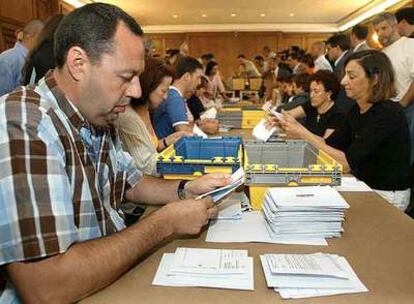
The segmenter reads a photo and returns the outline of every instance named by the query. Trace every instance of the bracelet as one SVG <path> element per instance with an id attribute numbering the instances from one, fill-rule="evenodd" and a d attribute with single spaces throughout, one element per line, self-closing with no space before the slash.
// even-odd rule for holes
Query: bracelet
<path id="1" fill-rule="evenodd" d="M 185 191 L 185 186 L 188 181 L 189 183 L 189 180 L 181 180 L 179 183 L 177 190 L 177 194 L 179 199 L 182 200 L 184 200 L 186 198 Z"/>
<path id="2" fill-rule="evenodd" d="M 168 147 L 166 140 L 166 138 L 163 138 L 163 144 L 165 148 Z"/>

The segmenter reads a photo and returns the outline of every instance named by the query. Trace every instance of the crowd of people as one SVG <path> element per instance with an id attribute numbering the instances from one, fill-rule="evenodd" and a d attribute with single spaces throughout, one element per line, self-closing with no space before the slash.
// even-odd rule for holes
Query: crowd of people
<path id="1" fill-rule="evenodd" d="M 203 117 L 203 113 L 221 104 L 217 100 L 227 99 L 225 82 L 213 54 L 205 53 L 199 59 L 191 57 L 188 43 L 167 51 L 165 58 L 153 54 L 151 43 L 145 41 L 141 28 L 134 19 L 116 6 L 100 3 L 92 3 L 77 9 L 66 16 L 56 15 L 45 22 L 33 19 L 24 27 L 14 47 L 0 55 L 0 302 L 74 302 L 108 285 L 132 267 L 158 243 L 176 234 L 196 234 L 218 212 L 210 197 L 196 201 L 196 196 L 231 182 L 226 174 L 210 174 L 191 181 L 167 181 L 156 176 L 156 161 L 159 153 L 182 137 L 193 134 L 195 125 L 207 134 L 218 134 L 218 120 Z M 347 34 L 336 34 L 325 41 L 314 42 L 306 52 L 297 46 L 278 53 L 265 46 L 262 53 L 250 60 L 240 53 L 234 78 L 263 78 L 261 93 L 284 118 L 269 118 L 268 125 L 281 127 L 289 138 L 304 139 L 328 153 L 342 165 L 344 173 L 349 172 L 367 184 L 400 210 L 406 211 L 410 199 L 414 136 L 414 8 L 403 8 L 395 14 L 381 13 L 372 21 L 383 49 L 371 49 L 367 41 L 368 29 L 363 25 L 357 25 Z M 129 211 L 122 207 L 127 203 L 134 205 L 164 205 L 146 218 L 125 223 Z"/>

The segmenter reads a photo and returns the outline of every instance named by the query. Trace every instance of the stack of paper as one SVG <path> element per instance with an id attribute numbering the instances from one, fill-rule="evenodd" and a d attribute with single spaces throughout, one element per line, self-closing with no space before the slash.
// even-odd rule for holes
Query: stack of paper
<path id="1" fill-rule="evenodd" d="M 194 248 L 177 248 L 175 254 L 164 254 L 157 272 L 153 281 L 153 285 L 183 287 L 193 286 L 194 287 L 209 287 L 233 289 L 250 290 L 254 290 L 253 258 L 248 256 L 247 250 L 206 249 Z"/>
<path id="2" fill-rule="evenodd" d="M 317 186 L 313 187 L 291 187 L 269 188 L 265 196 L 265 200 L 263 206 L 263 210 L 266 220 L 266 226 L 272 238 L 288 237 L 296 239 L 309 238 L 319 238 L 340 237 L 343 230 L 342 225 L 344 218 L 344 212 L 349 206 L 336 190 L 329 186 Z"/>
<path id="3" fill-rule="evenodd" d="M 272 287 L 283 299 L 296 298 L 300 298 L 350 293 L 368 292 L 368 290 L 358 278 L 350 265 L 345 258 L 335 255 L 329 254 L 318 253 L 314 254 L 266 254 L 260 256 L 268 287 Z"/>
<path id="4" fill-rule="evenodd" d="M 203 194 L 197 197 L 196 199 L 201 199 L 208 196 L 212 196 L 214 202 L 216 203 L 235 190 L 244 183 L 245 179 L 245 175 L 244 171 L 242 167 L 240 167 L 237 171 L 232 174 L 231 179 L 231 183 L 227 185 L 213 190 Z"/>
<path id="5" fill-rule="evenodd" d="M 257 242 L 266 243 L 289 244 L 311 245 L 318 246 L 327 246 L 327 241 L 323 238 L 299 238 L 301 239 L 290 237 L 271 237 L 266 227 L 266 223 L 262 212 L 257 212 L 254 211 L 250 212 L 243 212 L 240 219 L 225 219 L 227 220 L 218 219 L 210 221 L 209 227 L 206 238 L 206 242 L 226 243 L 237 242 Z"/>

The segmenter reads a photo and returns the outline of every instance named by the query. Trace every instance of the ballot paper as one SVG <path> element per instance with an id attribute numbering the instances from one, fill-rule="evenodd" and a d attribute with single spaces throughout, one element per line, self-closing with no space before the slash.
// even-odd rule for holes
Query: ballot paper
<path id="1" fill-rule="evenodd" d="M 208 231 L 207 230 L 206 242 L 225 243 L 232 243 L 255 242 L 266 243 L 289 244 L 309 245 L 318 246 L 327 246 L 327 241 L 323 238 L 297 238 L 287 237 L 271 238 L 271 237 L 266 227 L 266 222 L 262 212 L 258 211 L 253 211 L 249 212 L 243 212 L 240 219 L 234 219 L 222 220 L 218 219 L 210 221 Z"/>
<path id="2" fill-rule="evenodd" d="M 236 219 L 240 219 L 242 216 L 242 203 L 239 197 L 234 192 L 231 196 L 223 200 L 218 206 L 218 212 L 217 216 L 212 219 L 215 219 L 227 220 Z"/>
<path id="3" fill-rule="evenodd" d="M 193 132 L 194 134 L 203 138 L 208 138 L 207 134 L 203 131 L 195 124 L 194 123 Z"/>
<path id="4" fill-rule="evenodd" d="M 291 187 L 269 188 L 265 195 L 264 203 L 262 209 L 266 220 L 265 225 L 271 238 L 290 238 L 294 239 L 311 238 L 325 238 L 340 237 L 343 230 L 342 226 L 345 216 L 345 211 L 349 206 L 339 193 L 330 186 L 317 186 L 315 187 Z"/>
<path id="5" fill-rule="evenodd" d="M 231 289 L 254 290 L 253 259 L 248 257 L 247 250 L 214 249 L 194 248 L 177 248 L 175 254 L 164 254 L 159 267 L 153 281 L 153 285 L 170 286 L 174 286 L 179 287 L 183 286 L 227 288 Z"/>
<path id="6" fill-rule="evenodd" d="M 283 120 L 284 118 L 283 114 L 276 111 L 272 108 L 268 110 L 268 114 L 269 113 L 275 117 L 279 120 Z"/>
<path id="7" fill-rule="evenodd" d="M 280 294 L 282 298 L 299 298 L 328 295 L 347 293 L 367 292 L 368 290 L 358 278 L 345 258 L 331 254 L 316 253 L 314 254 L 266 254 L 260 256 L 268 287 L 271 287 Z"/>
<path id="8" fill-rule="evenodd" d="M 347 192 L 372 192 L 373 190 L 365 183 L 361 181 L 354 177 L 341 177 L 341 185 L 334 188 L 338 191 Z"/>
<path id="9" fill-rule="evenodd" d="M 264 118 L 260 120 L 260 121 L 254 128 L 252 132 L 252 135 L 258 140 L 265 142 L 277 131 L 277 127 L 267 128 L 266 125 L 266 118 Z"/>
<path id="10" fill-rule="evenodd" d="M 196 198 L 197 200 L 200 199 L 204 198 L 208 196 L 212 196 L 214 202 L 216 203 L 220 201 L 220 200 L 235 190 L 241 185 L 244 184 L 245 179 L 245 175 L 244 171 L 242 167 L 240 167 L 237 171 L 232 174 L 231 179 L 231 183 L 227 185 L 213 190 L 208 192 L 201 195 Z"/>
<path id="11" fill-rule="evenodd" d="M 202 114 L 200 116 L 201 119 L 216 119 L 217 113 L 217 111 L 215 107 L 213 107 L 209 109 Z"/>

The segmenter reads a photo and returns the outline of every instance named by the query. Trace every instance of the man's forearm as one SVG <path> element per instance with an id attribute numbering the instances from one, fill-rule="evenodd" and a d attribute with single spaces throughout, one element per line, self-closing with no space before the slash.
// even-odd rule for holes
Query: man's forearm
<path id="1" fill-rule="evenodd" d="M 164 180 L 164 179 L 147 176 L 145 176 L 134 188 L 130 189 L 126 192 L 126 199 L 129 201 L 154 205 L 159 205 L 178 200 L 177 190 L 179 181 Z"/>
<path id="2" fill-rule="evenodd" d="M 414 81 L 413 81 L 410 86 L 406 93 L 400 101 L 400 103 L 403 107 L 407 107 L 414 103 L 414 98 Z"/>
<path id="3" fill-rule="evenodd" d="M 103 288 L 113 282 L 137 263 L 141 257 L 153 247 L 173 233 L 168 215 L 164 208 L 141 220 L 139 223 L 111 236 L 95 240 L 74 244 L 65 253 L 36 262 L 14 263 L 7 266 L 8 274 L 15 285 L 24 303 L 66 303 L 78 301 L 82 298 Z"/>

